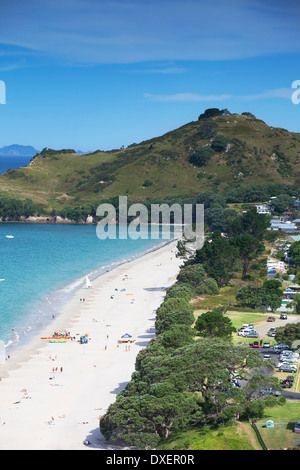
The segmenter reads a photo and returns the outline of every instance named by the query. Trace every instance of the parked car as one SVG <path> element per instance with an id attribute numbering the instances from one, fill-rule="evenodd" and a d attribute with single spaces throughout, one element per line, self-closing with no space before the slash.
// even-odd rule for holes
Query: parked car
<path id="1" fill-rule="evenodd" d="M 278 390 L 273 390 L 271 386 L 270 388 L 266 388 L 261 390 L 261 394 L 266 395 L 268 395 L 281 396 L 281 392 L 277 391 Z"/>
<path id="2" fill-rule="evenodd" d="M 267 320 L 267 322 L 271 322 L 275 321 L 275 317 L 271 316 L 269 316 Z"/>
<path id="3" fill-rule="evenodd" d="M 300 419 L 296 424 L 295 422 L 294 431 L 296 433 L 300 433 Z"/>
<path id="4" fill-rule="evenodd" d="M 290 348 L 290 346 L 283 344 L 276 344 L 278 345 L 274 345 L 273 348 L 274 352 L 278 353 L 278 354 L 282 352 L 284 350 L 289 350 Z"/>
<path id="5" fill-rule="evenodd" d="M 287 314 L 282 313 L 280 316 L 280 319 L 287 319 Z"/>
<path id="6" fill-rule="evenodd" d="M 292 358 L 285 358 L 280 361 L 280 363 L 282 363 L 287 364 L 285 363 L 292 364 L 297 364 L 299 360 L 299 358 L 297 359 L 298 358 L 294 358 L 290 357 Z"/>
<path id="7" fill-rule="evenodd" d="M 297 367 L 295 365 L 291 364 L 281 364 L 279 367 L 279 371 L 282 372 L 290 372 L 295 373 L 297 371 Z"/>
<path id="8" fill-rule="evenodd" d="M 243 337 L 247 336 L 249 331 L 250 331 L 247 327 L 247 329 L 245 328 L 243 328 L 239 330 L 238 333 L 239 336 L 243 336 Z"/>
<path id="9" fill-rule="evenodd" d="M 257 341 L 254 342 L 248 345 L 251 346 L 254 348 L 259 348 L 260 346 L 259 342 Z"/>
<path id="10" fill-rule="evenodd" d="M 264 348 L 270 348 L 271 344 L 270 342 L 264 342 L 262 346 Z"/>
<path id="11" fill-rule="evenodd" d="M 299 357 L 299 353 L 295 352 L 291 351 L 293 350 L 287 349 L 282 349 L 281 351 L 281 355 L 287 355 L 285 356 L 294 355 L 298 355 Z"/>
<path id="12" fill-rule="evenodd" d="M 249 331 L 246 335 L 246 337 L 250 337 L 257 338 L 259 337 L 258 333 L 254 330 Z"/>
<path id="13" fill-rule="evenodd" d="M 280 360 L 288 360 L 292 359 L 298 361 L 299 361 L 299 355 L 297 354 L 293 354 L 294 353 L 290 354 L 280 354 Z"/>

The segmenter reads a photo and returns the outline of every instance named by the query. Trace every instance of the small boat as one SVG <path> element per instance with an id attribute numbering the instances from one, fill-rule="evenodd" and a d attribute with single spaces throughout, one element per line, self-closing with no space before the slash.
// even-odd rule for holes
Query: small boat
<path id="1" fill-rule="evenodd" d="M 91 282 L 90 281 L 88 276 L 86 276 L 86 288 L 91 288 L 92 286 Z"/>
<path id="2" fill-rule="evenodd" d="M 6 235 L 6 238 L 14 238 L 14 236 L 12 235 Z"/>

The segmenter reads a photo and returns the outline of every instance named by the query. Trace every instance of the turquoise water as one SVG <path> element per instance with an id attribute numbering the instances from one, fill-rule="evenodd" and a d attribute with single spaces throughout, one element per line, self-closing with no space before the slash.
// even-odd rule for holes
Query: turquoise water
<path id="1" fill-rule="evenodd" d="M 133 240 L 129 238 L 124 240 L 99 240 L 96 234 L 96 226 L 82 225 L 15 224 L 0 224 L 0 279 L 5 279 L 0 282 L 0 340 L 4 341 L 12 349 L 26 341 L 52 319 L 52 315 L 59 313 L 59 309 L 63 304 L 85 280 L 85 275 L 90 274 L 90 280 L 121 263 L 134 258 L 161 245 L 163 240 L 143 239 Z M 7 234 L 15 236 L 13 238 L 6 238 Z"/>

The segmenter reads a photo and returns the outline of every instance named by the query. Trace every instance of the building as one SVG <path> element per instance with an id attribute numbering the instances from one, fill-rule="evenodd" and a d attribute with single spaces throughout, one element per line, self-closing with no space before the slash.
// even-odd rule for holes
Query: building
<path id="1" fill-rule="evenodd" d="M 293 222 L 288 221 L 284 222 L 276 219 L 272 219 L 271 222 L 271 230 L 279 230 L 287 232 L 292 232 L 298 229 L 295 223 Z"/>
<path id="2" fill-rule="evenodd" d="M 268 259 L 267 262 L 267 269 L 268 273 L 280 273 L 284 273 L 286 269 L 286 267 L 285 262 L 272 259 Z"/>
<path id="3" fill-rule="evenodd" d="M 255 206 L 258 213 L 261 214 L 266 214 L 270 215 L 271 213 L 271 209 L 269 205 L 265 204 L 256 204 Z"/>
<path id="4" fill-rule="evenodd" d="M 300 218 L 296 219 L 292 221 L 297 227 L 298 228 L 300 228 L 300 219 L 298 219 Z"/>

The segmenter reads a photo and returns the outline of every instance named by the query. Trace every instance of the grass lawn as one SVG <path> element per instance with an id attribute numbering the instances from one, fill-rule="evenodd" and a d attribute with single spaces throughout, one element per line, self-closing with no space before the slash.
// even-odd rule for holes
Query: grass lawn
<path id="1" fill-rule="evenodd" d="M 204 429 L 193 428 L 180 432 L 172 433 L 166 442 L 157 447 L 158 450 L 262 450 L 260 445 L 253 430 L 249 424 L 245 423 L 234 422 L 232 426 L 226 426 L 215 429 L 206 428 Z"/>
<path id="2" fill-rule="evenodd" d="M 300 449 L 300 435 L 293 432 L 294 425 L 300 418 L 300 401 L 290 400 L 283 406 L 278 406 L 271 408 L 265 410 L 264 416 L 264 420 L 259 420 L 256 424 L 265 443 L 268 449 L 273 450 L 281 450 L 285 448 L 296 448 Z M 265 423 L 269 420 L 272 420 L 274 424 L 274 428 L 267 428 Z"/>
<path id="3" fill-rule="evenodd" d="M 265 323 L 269 315 L 267 312 L 266 314 L 250 312 L 229 311 L 225 314 L 231 319 L 233 325 L 237 330 L 245 323 L 254 323 L 254 329 L 260 325 Z M 251 343 L 256 340 L 259 340 L 259 338 L 246 338 L 238 335 L 235 332 L 232 336 L 233 343 L 237 343 L 241 342 L 246 343 Z M 194 315 L 196 319 L 200 315 L 207 311 L 205 310 L 199 309 L 194 311 Z M 272 345 L 277 344 L 273 337 L 269 339 L 272 340 Z"/>
<path id="4" fill-rule="evenodd" d="M 217 429 L 211 429 L 208 427 L 203 429 L 193 428 L 187 429 L 181 432 L 172 432 L 167 441 L 157 447 L 158 450 L 253 450 L 262 450 L 262 449 L 251 426 L 248 422 L 233 422 L 232 425 L 223 426 Z M 300 448 L 300 436 L 293 432 L 294 425 L 300 418 L 300 401 L 290 400 L 283 406 L 278 406 L 266 409 L 264 413 L 264 417 L 256 422 L 256 424 L 264 442 L 269 450 L 281 450 L 287 448 Z M 274 428 L 266 428 L 266 422 L 271 419 L 274 424 Z"/>

